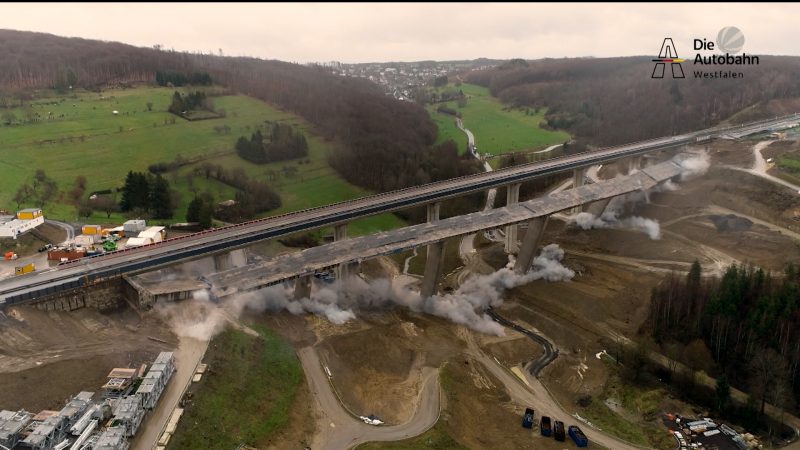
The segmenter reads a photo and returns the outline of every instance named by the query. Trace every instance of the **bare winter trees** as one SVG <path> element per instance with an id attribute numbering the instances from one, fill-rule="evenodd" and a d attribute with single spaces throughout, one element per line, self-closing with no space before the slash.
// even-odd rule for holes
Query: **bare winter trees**
<path id="1" fill-rule="evenodd" d="M 776 401 L 786 406 L 793 406 L 793 399 L 800 391 L 800 372 L 798 368 L 800 352 L 800 274 L 796 266 L 789 264 L 782 274 L 770 274 L 760 269 L 744 266 L 730 266 L 720 278 L 701 278 L 699 264 L 695 263 L 687 276 L 672 275 L 653 291 L 648 327 L 652 335 L 674 353 L 678 353 L 677 346 L 688 344 L 681 352 L 684 361 L 691 370 L 710 370 L 718 376 L 726 376 L 732 385 L 748 390 L 760 401 L 762 414 L 765 402 Z"/>

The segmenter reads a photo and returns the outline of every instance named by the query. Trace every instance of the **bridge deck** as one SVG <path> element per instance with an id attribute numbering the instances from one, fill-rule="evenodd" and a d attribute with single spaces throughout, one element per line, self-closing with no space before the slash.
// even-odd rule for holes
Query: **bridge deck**
<path id="1" fill-rule="evenodd" d="M 583 186 L 501 208 L 492 209 L 361 237 L 344 240 L 276 257 L 261 263 L 218 273 L 208 278 L 217 297 L 223 297 L 238 292 L 256 289 L 296 277 L 312 274 L 316 271 L 336 264 L 356 262 L 383 255 L 395 253 L 446 239 L 504 226 L 528 221 L 536 217 L 544 216 L 602 199 L 614 197 L 631 192 L 650 188 L 681 173 L 680 167 L 671 160 L 644 169 L 632 175 Z"/>
<path id="2" fill-rule="evenodd" d="M 161 243 L 113 252 L 95 257 L 81 259 L 60 267 L 0 281 L 0 308 L 15 303 L 34 299 L 128 274 L 145 272 L 173 264 L 245 247 L 261 241 L 347 222 L 356 219 L 456 197 L 524 181 L 551 174 L 608 162 L 653 151 L 674 148 L 711 139 L 734 132 L 739 136 L 796 126 L 800 115 L 793 115 L 752 123 L 737 127 L 708 129 L 676 136 L 665 137 L 582 153 L 429 184 L 234 225 L 167 240 Z"/>

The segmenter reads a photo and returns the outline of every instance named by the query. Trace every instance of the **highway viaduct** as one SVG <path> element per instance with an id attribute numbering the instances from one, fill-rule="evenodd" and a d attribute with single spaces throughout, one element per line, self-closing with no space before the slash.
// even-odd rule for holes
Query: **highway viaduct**
<path id="1" fill-rule="evenodd" d="M 153 270 L 203 257 L 213 256 L 221 273 L 215 280 L 223 284 L 222 273 L 230 272 L 226 254 L 257 242 L 332 225 L 338 251 L 349 245 L 374 246 L 371 251 L 360 251 L 357 260 L 428 244 L 427 264 L 422 287 L 423 296 L 433 294 L 440 275 L 444 238 L 482 230 L 506 226 L 506 249 L 512 253 L 519 253 L 517 270 L 527 270 L 538 243 L 536 235 L 540 235 L 550 214 L 594 202 L 592 209 L 602 211 L 603 203 L 612 197 L 663 181 L 677 174 L 667 166 L 651 167 L 625 178 L 626 182 L 605 182 L 584 186 L 585 172 L 589 166 L 627 160 L 631 169 L 637 168 L 643 154 L 706 143 L 711 139 L 739 137 L 797 126 L 800 115 L 787 116 L 725 128 L 714 128 L 607 148 L 424 185 L 206 231 L 167 240 L 161 243 L 113 252 L 90 258 L 85 258 L 41 272 L 0 281 L 0 309 L 14 304 L 36 302 L 59 296 L 72 296 L 126 276 Z M 351 220 L 421 205 L 428 205 L 428 223 L 351 240 L 347 238 L 347 223 Z M 498 187 L 507 187 L 508 197 L 504 208 L 439 221 L 439 209 L 442 201 Z M 574 187 L 562 196 L 550 196 L 519 204 L 519 187 L 522 182 L 553 174 L 572 172 Z M 290 259 L 276 259 L 281 270 L 270 283 L 299 277 L 297 295 L 306 294 L 311 271 L 323 262 L 316 262 L 312 265 L 296 260 L 294 268 Z M 326 268 L 338 264 L 339 277 L 346 277 L 354 258 L 334 257 L 330 247 L 319 247 Z M 529 221 L 528 232 L 519 249 L 516 237 L 516 224 Z M 246 270 L 273 270 L 260 265 Z M 395 240 L 405 235 L 406 243 L 402 245 Z M 236 279 L 236 268 L 226 280 Z M 379 247 L 387 245 L 385 251 L 378 252 Z M 309 255 L 313 248 L 299 253 Z M 386 239 L 393 240 L 391 245 L 385 244 Z M 444 232 L 450 225 L 459 225 Z"/>

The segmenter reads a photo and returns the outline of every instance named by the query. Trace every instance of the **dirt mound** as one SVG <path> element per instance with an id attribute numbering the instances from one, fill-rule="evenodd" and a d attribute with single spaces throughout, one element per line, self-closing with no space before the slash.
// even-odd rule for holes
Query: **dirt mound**
<path id="1" fill-rule="evenodd" d="M 417 397 L 421 384 L 421 371 L 423 366 L 438 367 L 447 358 L 459 351 L 460 346 L 457 338 L 451 330 L 455 327 L 440 320 L 403 312 L 383 315 L 394 317 L 392 321 L 366 322 L 367 328 L 347 334 L 331 336 L 322 341 L 318 348 L 321 358 L 331 371 L 333 382 L 346 405 L 359 415 L 375 414 L 387 423 L 396 424 L 406 422 L 415 410 Z"/>
<path id="2" fill-rule="evenodd" d="M 511 367 L 520 364 L 524 364 L 540 357 L 543 352 L 542 346 L 534 342 L 526 336 L 515 333 L 513 337 L 503 340 L 486 344 L 484 346 L 488 353 L 498 359 L 504 366 Z M 512 333 L 509 329 L 508 334 Z"/>

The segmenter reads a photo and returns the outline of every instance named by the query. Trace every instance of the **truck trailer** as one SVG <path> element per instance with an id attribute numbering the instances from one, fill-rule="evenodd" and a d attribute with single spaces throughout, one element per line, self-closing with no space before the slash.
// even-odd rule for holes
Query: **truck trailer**
<path id="1" fill-rule="evenodd" d="M 565 432 L 564 423 L 557 420 L 553 422 L 553 435 L 555 440 L 563 442 L 565 441 Z"/>
<path id="2" fill-rule="evenodd" d="M 578 426 L 569 426 L 568 433 L 569 435 L 575 443 L 577 447 L 588 447 L 588 440 L 582 431 Z"/>
<path id="3" fill-rule="evenodd" d="M 522 421 L 522 426 L 525 428 L 532 429 L 533 425 L 534 414 L 534 410 L 530 408 L 526 408 Z"/>
<path id="4" fill-rule="evenodd" d="M 552 435 L 551 420 L 550 416 L 542 416 L 540 422 L 540 432 L 542 436 L 549 437 Z"/>

